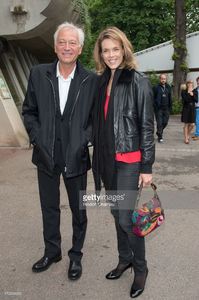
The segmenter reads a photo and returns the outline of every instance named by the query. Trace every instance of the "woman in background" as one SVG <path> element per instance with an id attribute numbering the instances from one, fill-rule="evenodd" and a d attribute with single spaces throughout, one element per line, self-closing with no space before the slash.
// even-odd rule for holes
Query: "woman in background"
<path id="1" fill-rule="evenodd" d="M 193 81 L 187 81 L 186 84 L 186 88 L 182 90 L 181 94 L 183 106 L 182 110 L 181 121 L 184 122 L 184 126 L 183 130 L 184 134 L 184 142 L 185 144 L 189 144 L 191 131 L 192 131 L 194 127 L 195 117 L 195 102 L 197 102 L 197 95 L 194 93 L 193 88 Z"/>
<path id="2" fill-rule="evenodd" d="M 118 279 L 127 269 L 133 267 L 135 276 L 130 291 L 130 296 L 133 298 L 138 297 L 144 290 L 146 280 L 148 273 L 147 263 L 145 257 L 145 242 L 144 238 L 135 236 L 132 231 L 132 212 L 135 206 L 136 197 L 139 183 L 143 182 L 143 186 L 148 185 L 152 182 L 152 165 L 154 161 L 154 125 L 153 102 L 153 93 L 149 81 L 146 77 L 135 70 L 136 66 L 132 45 L 124 33 L 115 27 L 110 27 L 100 33 L 95 45 L 94 54 L 97 72 L 100 74 L 99 83 L 99 88 L 97 92 L 98 98 L 96 102 L 95 117 L 93 167 L 93 171 L 97 190 L 101 189 L 100 184 L 102 178 L 107 194 L 116 191 L 117 195 L 126 191 L 126 196 L 124 201 L 117 201 L 111 212 L 114 218 L 117 235 L 119 258 L 118 266 L 106 275 L 106 279 L 113 280 Z"/>

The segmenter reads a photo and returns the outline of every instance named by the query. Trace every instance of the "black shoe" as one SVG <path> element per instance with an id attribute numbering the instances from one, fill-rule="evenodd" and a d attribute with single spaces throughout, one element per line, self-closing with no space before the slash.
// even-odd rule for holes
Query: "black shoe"
<path id="1" fill-rule="evenodd" d="M 106 278 L 109 279 L 113 280 L 116 279 L 120 278 L 124 271 L 125 271 L 129 268 L 131 268 L 131 273 L 132 271 L 132 263 L 125 264 L 119 263 L 117 267 L 106 275 Z"/>
<path id="2" fill-rule="evenodd" d="M 60 255 L 52 258 L 47 257 L 49 256 L 44 256 L 32 266 L 32 271 L 35 272 L 40 272 L 44 271 L 48 269 L 52 263 L 56 263 L 62 259 L 62 256 Z"/>
<path id="3" fill-rule="evenodd" d="M 131 298 L 135 298 L 142 294 L 144 290 L 147 276 L 148 274 L 148 269 L 145 269 L 147 270 L 143 273 L 137 274 L 136 273 L 134 279 L 130 292 L 130 296 Z"/>
<path id="4" fill-rule="evenodd" d="M 70 261 L 70 263 L 68 273 L 68 278 L 71 280 L 76 280 L 80 278 L 82 274 L 82 268 L 81 261 Z"/>
<path id="5" fill-rule="evenodd" d="M 165 142 L 164 141 L 163 138 L 158 138 L 158 142 L 161 143 Z"/>

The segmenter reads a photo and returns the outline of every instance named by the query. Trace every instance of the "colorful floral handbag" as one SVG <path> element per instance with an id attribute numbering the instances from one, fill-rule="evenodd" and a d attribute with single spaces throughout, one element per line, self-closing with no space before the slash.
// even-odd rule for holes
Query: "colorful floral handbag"
<path id="1" fill-rule="evenodd" d="M 147 203 L 143 204 L 141 208 L 138 208 L 138 203 L 141 197 L 142 185 L 140 186 L 136 204 L 136 207 L 132 215 L 133 229 L 133 233 L 138 236 L 140 237 L 144 237 L 157 228 L 164 222 L 165 218 L 164 211 L 162 207 L 161 202 L 156 191 L 157 187 L 152 182 L 151 186 L 154 192 L 154 194 L 153 198 L 149 201 Z"/>

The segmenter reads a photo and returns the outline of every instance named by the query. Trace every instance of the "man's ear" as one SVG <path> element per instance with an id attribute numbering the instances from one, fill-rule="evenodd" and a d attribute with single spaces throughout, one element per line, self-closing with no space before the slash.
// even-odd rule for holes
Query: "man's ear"
<path id="1" fill-rule="evenodd" d="M 83 48 L 83 46 L 80 46 L 79 51 L 79 56 L 82 52 Z"/>
<path id="2" fill-rule="evenodd" d="M 54 52 L 57 54 L 56 46 L 54 44 Z"/>

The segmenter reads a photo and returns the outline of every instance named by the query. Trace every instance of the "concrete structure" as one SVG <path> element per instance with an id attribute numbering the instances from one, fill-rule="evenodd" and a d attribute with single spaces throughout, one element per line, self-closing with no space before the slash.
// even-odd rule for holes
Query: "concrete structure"
<path id="1" fill-rule="evenodd" d="M 28 141 L 28 137 L 25 129 L 21 120 L 20 116 L 7 85 L 2 73 L 0 69 L 0 142 L 2 141 L 3 142 L 3 146 L 27 146 L 29 145 Z"/>
<path id="2" fill-rule="evenodd" d="M 29 0 L 2 0 L 0 4 L 0 36 L 4 37 L 14 45 L 19 46 L 35 56 L 41 61 L 48 61 L 54 58 L 53 43 L 53 34 L 58 24 L 67 21 L 75 23 L 80 23 L 80 16 L 76 2 L 78 1 L 64 0 L 39 0 L 35 1 Z"/>
<path id="3" fill-rule="evenodd" d="M 24 146 L 28 144 L 28 138 L 26 133 L 20 116 L 21 108 L 24 99 L 30 68 L 39 62 L 47 62 L 51 61 L 55 58 L 53 40 L 53 35 L 58 25 L 65 21 L 76 23 L 81 23 L 79 10 L 78 1 L 64 0 L 39 0 L 35 1 L 29 0 L 2 0 L 0 4 L 0 78 L 3 90 L 1 94 L 5 95 L 5 88 L 6 93 L 10 95 L 10 100 L 5 102 L 4 96 L 1 95 L 0 102 L 0 146 Z M 9 101 L 10 105 L 5 106 Z M 20 136 L 17 135 L 20 131 Z M 12 128 L 11 132 L 9 128 Z"/>
<path id="4" fill-rule="evenodd" d="M 167 42 L 163 43 L 144 50 L 136 53 L 137 60 L 139 65 L 139 70 L 143 72 L 150 72 L 154 71 L 157 73 L 173 73 L 174 61 L 172 60 L 172 56 L 174 51 L 172 41 Z M 187 62 L 190 72 L 187 77 L 194 80 L 199 74 L 199 56 L 198 52 L 199 48 L 199 31 L 192 33 L 187 35 L 187 39 L 186 39 L 188 55 L 187 58 Z"/>

